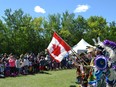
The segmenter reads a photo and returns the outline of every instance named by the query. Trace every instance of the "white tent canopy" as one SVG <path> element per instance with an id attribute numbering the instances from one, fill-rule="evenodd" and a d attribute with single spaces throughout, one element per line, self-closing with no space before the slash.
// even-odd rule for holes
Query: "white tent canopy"
<path id="1" fill-rule="evenodd" d="M 76 45 L 72 47 L 72 51 L 73 50 L 77 53 L 82 53 L 80 52 L 86 51 L 87 46 L 93 46 L 88 43 L 83 39 L 81 39 Z M 70 50 L 69 54 L 73 53 L 71 52 Z"/>

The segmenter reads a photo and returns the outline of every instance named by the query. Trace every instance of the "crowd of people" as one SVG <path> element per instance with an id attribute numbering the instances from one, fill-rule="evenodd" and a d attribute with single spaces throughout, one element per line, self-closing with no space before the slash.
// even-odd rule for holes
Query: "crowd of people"
<path id="1" fill-rule="evenodd" d="M 11 53 L 10 55 L 9 53 L 9 55 L 5 53 L 0 55 L 0 77 L 7 77 L 11 76 L 13 77 L 21 75 L 35 74 L 36 73 L 42 72 L 46 70 L 51 70 L 66 69 L 70 69 L 74 67 L 72 63 L 72 59 L 68 57 L 66 57 L 60 62 L 62 63 L 58 63 L 51 58 L 49 57 L 51 56 L 47 55 L 43 52 L 42 52 L 37 55 L 33 54 L 35 53 L 30 53 L 22 54 L 19 56 L 17 56 Z"/>

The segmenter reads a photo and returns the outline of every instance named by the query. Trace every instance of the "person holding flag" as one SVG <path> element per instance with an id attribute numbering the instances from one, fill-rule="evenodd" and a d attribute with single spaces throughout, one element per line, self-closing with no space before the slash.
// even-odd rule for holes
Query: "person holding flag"
<path id="1" fill-rule="evenodd" d="M 76 57 L 80 55 L 76 55 L 78 54 L 72 50 L 71 49 L 71 47 L 58 35 L 55 31 L 52 38 L 52 39 L 50 43 L 47 48 L 48 53 L 49 53 L 53 60 L 54 60 L 59 63 L 62 61 L 66 54 L 71 50 L 73 52 L 74 55 L 75 53 Z M 74 64 L 75 66 L 78 65 L 74 60 Z M 86 63 L 84 60 L 82 61 Z M 80 60 L 81 59 L 77 60 L 80 61 Z M 81 64 L 81 62 L 78 63 Z"/>

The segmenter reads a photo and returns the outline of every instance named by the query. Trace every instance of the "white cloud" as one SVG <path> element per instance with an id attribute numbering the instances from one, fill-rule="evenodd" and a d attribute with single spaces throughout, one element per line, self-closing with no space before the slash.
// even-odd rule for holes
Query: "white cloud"
<path id="1" fill-rule="evenodd" d="M 43 14 L 47 12 L 42 8 L 39 6 L 35 6 L 34 11 L 38 13 L 43 13 Z"/>
<path id="2" fill-rule="evenodd" d="M 89 6 L 87 5 L 77 5 L 77 7 L 74 11 L 74 13 L 85 12 L 89 9 Z"/>

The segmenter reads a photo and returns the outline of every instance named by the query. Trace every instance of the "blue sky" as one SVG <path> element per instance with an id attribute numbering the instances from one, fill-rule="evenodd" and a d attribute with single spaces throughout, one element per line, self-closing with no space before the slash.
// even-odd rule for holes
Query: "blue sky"
<path id="1" fill-rule="evenodd" d="M 13 11 L 21 8 L 24 12 L 24 13 L 28 13 L 29 14 L 33 17 L 39 17 L 41 16 L 46 17 L 50 14 L 52 14 L 61 13 L 61 14 L 67 10 L 68 11 L 71 13 L 74 13 L 76 16 L 81 15 L 85 18 L 89 18 L 91 16 L 101 16 L 105 18 L 106 18 L 107 22 L 115 21 L 116 23 L 116 0 L 0 0 L 0 19 L 2 19 L 1 16 L 4 16 L 4 11 L 7 9 L 11 8 L 12 10 Z"/>

